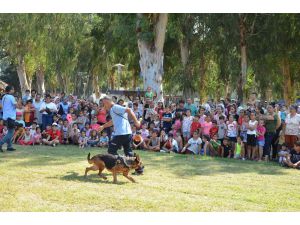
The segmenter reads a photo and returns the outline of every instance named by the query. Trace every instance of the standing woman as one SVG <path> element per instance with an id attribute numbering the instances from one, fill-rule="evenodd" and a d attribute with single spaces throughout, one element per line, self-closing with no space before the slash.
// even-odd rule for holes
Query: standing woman
<path id="1" fill-rule="evenodd" d="M 257 155 L 256 152 L 257 154 L 256 148 L 257 150 L 256 144 L 257 146 L 257 128 L 258 122 L 256 119 L 255 112 L 251 112 L 250 115 L 250 119 L 247 125 L 246 124 L 247 130 L 247 145 L 248 155 L 248 159 L 250 159 L 254 160 Z"/>
<path id="2" fill-rule="evenodd" d="M 50 95 L 46 95 L 45 100 L 46 101 L 42 103 L 39 111 L 42 113 L 42 125 L 44 130 L 45 130 L 47 125 L 48 125 L 52 126 L 53 120 L 53 114 L 56 113 L 57 113 L 57 108 L 55 104 L 51 101 L 51 97 Z"/>
<path id="3" fill-rule="evenodd" d="M 285 142 L 288 148 L 290 148 L 290 149 L 294 147 L 294 145 L 298 139 L 298 137 L 300 130 L 299 131 L 300 123 L 300 115 L 298 114 L 297 113 L 297 107 L 295 106 L 291 106 L 290 108 L 290 112 L 287 116 L 285 120 L 285 127 L 286 125 L 285 134 Z"/>
<path id="4" fill-rule="evenodd" d="M 271 150 L 272 144 L 273 139 L 275 138 L 276 132 L 280 125 L 280 119 L 277 113 L 274 112 L 274 108 L 272 105 L 268 105 L 267 108 L 267 114 L 262 117 L 265 121 L 265 129 L 266 127 L 265 139 L 264 152 L 265 160 L 268 161 L 270 157 Z M 273 149 L 273 151 L 276 151 L 276 149 Z"/>
<path id="5" fill-rule="evenodd" d="M 16 150 L 12 147 L 12 140 L 14 133 L 15 128 L 16 112 L 16 107 L 17 103 L 14 96 L 13 97 L 14 89 L 14 88 L 8 85 L 5 89 L 6 94 L 3 96 L 2 101 L 3 115 L 3 119 L 8 130 L 6 135 L 1 139 L 0 144 L 0 151 L 3 152 L 3 151 L 2 147 L 4 143 L 7 143 L 7 149 L 8 151 L 12 151 Z"/>

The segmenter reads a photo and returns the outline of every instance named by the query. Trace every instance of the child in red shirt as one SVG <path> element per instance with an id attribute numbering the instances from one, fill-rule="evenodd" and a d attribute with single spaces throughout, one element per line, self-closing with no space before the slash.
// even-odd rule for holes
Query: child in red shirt
<path id="1" fill-rule="evenodd" d="M 58 128 L 57 123 L 53 123 L 52 125 L 52 129 L 46 132 L 48 133 L 47 138 L 43 139 L 43 143 L 46 145 L 52 145 L 54 148 L 57 144 L 61 143 L 61 133 L 59 129 L 58 131 Z"/>
<path id="2" fill-rule="evenodd" d="M 192 133 L 196 132 L 200 133 L 201 123 L 200 125 L 199 119 L 199 115 L 195 115 L 193 119 L 193 123 L 192 121 L 191 126 L 190 134 L 194 134 Z"/>
<path id="3" fill-rule="evenodd" d="M 214 135 L 218 134 L 218 130 L 217 121 L 215 120 L 212 121 L 212 126 L 209 131 L 210 136 L 212 139 Z"/>

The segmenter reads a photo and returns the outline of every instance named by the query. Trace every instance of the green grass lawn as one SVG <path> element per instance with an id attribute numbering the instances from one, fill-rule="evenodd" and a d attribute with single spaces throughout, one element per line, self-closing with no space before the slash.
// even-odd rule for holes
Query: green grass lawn
<path id="1" fill-rule="evenodd" d="M 108 181 L 104 181 L 97 176 L 97 172 L 91 172 L 87 178 L 83 177 L 84 171 L 88 164 L 86 160 L 87 153 L 91 151 L 92 155 L 106 151 L 102 149 L 96 148 L 82 150 L 74 146 L 60 146 L 55 148 L 42 146 L 24 147 L 17 146 L 19 151 L 14 152 L 0 153 L 0 211 L 7 211 L 300 211 L 300 170 L 282 168 L 274 163 L 258 163 L 224 159 L 206 158 L 169 154 L 146 152 L 140 152 L 145 166 L 145 175 L 136 177 L 137 183 L 132 183 L 122 176 L 118 176 L 118 184 L 113 184 L 111 173 L 104 171 L 108 177 Z"/>

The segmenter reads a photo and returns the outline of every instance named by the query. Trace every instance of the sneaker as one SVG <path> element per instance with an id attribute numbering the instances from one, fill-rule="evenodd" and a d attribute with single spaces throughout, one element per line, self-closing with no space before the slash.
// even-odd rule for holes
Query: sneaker
<path id="1" fill-rule="evenodd" d="M 54 142 L 52 146 L 55 147 L 56 145 Z"/>
<path id="2" fill-rule="evenodd" d="M 15 151 L 17 149 L 11 148 L 7 148 L 7 151 Z"/>
<path id="3" fill-rule="evenodd" d="M 244 161 L 247 159 L 243 158 L 241 159 Z"/>

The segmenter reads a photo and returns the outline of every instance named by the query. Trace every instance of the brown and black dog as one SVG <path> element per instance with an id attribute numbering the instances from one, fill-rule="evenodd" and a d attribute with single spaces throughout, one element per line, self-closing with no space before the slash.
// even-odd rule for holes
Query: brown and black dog
<path id="1" fill-rule="evenodd" d="M 102 172 L 105 168 L 113 174 L 113 182 L 116 183 L 117 181 L 117 175 L 118 173 L 122 173 L 124 177 L 125 177 L 131 181 L 134 182 L 136 181 L 130 176 L 129 175 L 130 170 L 133 169 L 138 169 L 142 167 L 142 163 L 140 158 L 139 155 L 138 155 L 134 153 L 134 157 L 129 157 L 117 156 L 110 154 L 100 154 L 96 155 L 91 158 L 90 157 L 90 152 L 87 157 L 87 159 L 89 164 L 93 164 L 93 166 L 89 167 L 86 168 L 85 173 L 85 178 L 87 175 L 88 171 L 92 170 L 95 171 L 99 171 L 98 175 L 102 178 L 106 180 L 108 178 L 102 174 Z"/>

